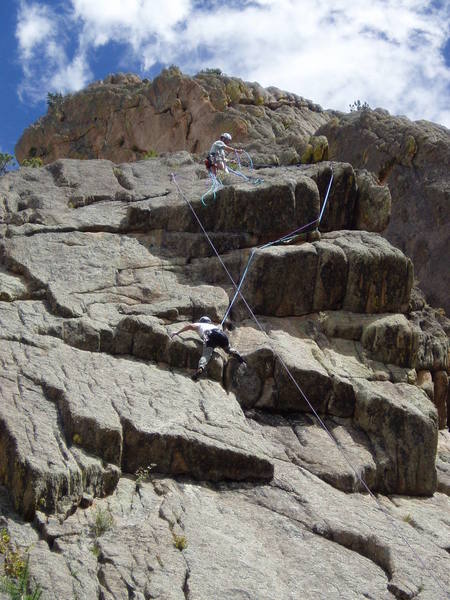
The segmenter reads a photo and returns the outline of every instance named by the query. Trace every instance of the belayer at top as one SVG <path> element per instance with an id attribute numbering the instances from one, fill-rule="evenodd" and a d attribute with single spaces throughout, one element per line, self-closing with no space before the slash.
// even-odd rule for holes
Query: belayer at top
<path id="1" fill-rule="evenodd" d="M 231 152 L 242 153 L 242 149 L 237 149 L 230 146 L 227 144 L 233 139 L 230 133 L 225 132 L 220 137 L 220 139 L 215 141 L 212 145 L 208 156 L 205 162 L 206 167 L 215 175 L 217 174 L 217 170 L 221 170 L 226 171 L 226 153 Z"/>

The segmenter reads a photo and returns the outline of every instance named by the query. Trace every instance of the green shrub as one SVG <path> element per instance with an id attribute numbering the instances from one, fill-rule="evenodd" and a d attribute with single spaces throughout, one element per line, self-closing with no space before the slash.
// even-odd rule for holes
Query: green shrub
<path id="1" fill-rule="evenodd" d="M 4 592 L 9 595 L 12 600 L 39 600 L 42 593 L 39 586 L 33 589 L 30 582 L 29 569 L 29 559 L 27 553 L 22 551 L 12 544 L 10 537 L 6 529 L 0 530 L 0 553 L 4 558 L 3 566 L 4 570 L 4 574 L 0 579 L 0 591 Z"/>
<path id="2" fill-rule="evenodd" d="M 8 153 L 0 153 L 0 176 L 5 174 L 9 166 L 11 166 L 14 160 L 14 156 Z"/>
<path id="3" fill-rule="evenodd" d="M 202 70 L 197 74 L 204 75 L 213 75 L 218 76 L 222 75 L 222 73 L 221 69 L 217 68 L 207 68 Z"/>
<path id="4" fill-rule="evenodd" d="M 136 481 L 135 480 L 136 490 L 137 490 L 141 488 L 143 483 L 150 480 L 151 475 L 151 471 L 155 466 L 156 468 L 156 464 L 152 463 L 146 467 L 139 467 L 135 473 Z"/>
<path id="5" fill-rule="evenodd" d="M 6 529 L 3 528 L 0 532 L 0 552 L 4 557 L 4 570 L 6 576 L 16 579 L 22 575 L 26 565 L 26 559 L 21 551 L 11 543 L 10 537 Z"/>
<path id="6" fill-rule="evenodd" d="M 406 523 L 407 523 L 411 525 L 413 522 L 413 518 L 410 513 L 403 515 L 402 520 Z"/>
<path id="7" fill-rule="evenodd" d="M 25 167 L 39 168 L 43 166 L 43 162 L 41 158 L 39 157 L 31 157 L 33 158 L 28 158 L 23 160 L 20 166 Z"/>
<path id="8" fill-rule="evenodd" d="M 4 527 L 0 532 L 0 552 L 1 554 L 5 554 L 9 546 L 10 541 L 10 537 L 6 529 Z"/>
<path id="9" fill-rule="evenodd" d="M 144 153 L 143 158 L 147 160 L 150 159 L 158 157 L 158 153 L 153 149 L 150 149 Z"/>
<path id="10" fill-rule="evenodd" d="M 182 551 L 187 548 L 187 540 L 185 536 L 179 536 L 175 534 L 173 534 L 174 544 L 176 548 L 180 551 Z"/>
<path id="11" fill-rule="evenodd" d="M 47 104 L 50 109 L 56 109 L 60 108 L 63 102 L 63 96 L 60 92 L 56 93 L 47 92 Z"/>
<path id="12" fill-rule="evenodd" d="M 161 71 L 161 75 L 170 76 L 181 76 L 182 74 L 181 70 L 180 69 L 177 65 L 173 64 L 166 68 L 165 68 Z"/>
<path id="13" fill-rule="evenodd" d="M 349 105 L 350 111 L 351 112 L 355 112 L 369 110 L 370 108 L 369 104 L 365 101 L 363 103 L 358 99 Z"/>
<path id="14" fill-rule="evenodd" d="M 94 536 L 97 538 L 104 534 L 106 532 L 111 529 L 114 524 L 114 520 L 111 513 L 109 509 L 98 508 L 95 515 L 95 520 L 94 524 L 92 528 Z"/>
<path id="15" fill-rule="evenodd" d="M 3 576 L 0 580 L 0 590 L 10 596 L 11 600 L 40 600 L 42 593 L 40 586 L 33 587 L 30 581 L 28 562 L 28 559 L 24 568 L 20 575 L 16 578 L 9 576 Z"/>

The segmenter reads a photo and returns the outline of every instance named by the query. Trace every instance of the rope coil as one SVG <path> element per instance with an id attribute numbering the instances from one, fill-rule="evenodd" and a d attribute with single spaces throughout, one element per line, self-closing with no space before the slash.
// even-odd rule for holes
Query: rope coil
<path id="1" fill-rule="evenodd" d="M 212 194 L 214 202 L 216 199 L 216 194 L 223 186 L 223 184 L 219 177 L 209 169 L 208 171 L 208 175 L 212 183 L 209 189 L 202 195 L 201 200 L 203 206 L 207 206 L 206 198 Z M 264 181 L 263 179 L 254 177 L 248 176 L 241 172 L 242 165 L 241 164 L 240 153 L 235 150 L 236 161 L 238 166 L 238 170 L 234 170 L 228 165 L 225 166 L 225 173 L 229 172 L 237 176 L 254 185 L 258 185 Z M 245 154 L 249 162 L 249 169 L 253 171 L 253 162 L 250 155 L 243 149 L 241 153 Z"/>

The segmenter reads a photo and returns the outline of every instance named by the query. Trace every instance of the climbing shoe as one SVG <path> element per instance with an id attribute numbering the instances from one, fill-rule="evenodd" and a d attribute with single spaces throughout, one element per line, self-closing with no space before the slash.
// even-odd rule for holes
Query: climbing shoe
<path id="1" fill-rule="evenodd" d="M 191 379 L 194 381 L 198 381 L 198 380 L 200 376 L 203 372 L 203 370 L 204 369 L 200 368 L 192 375 Z"/>

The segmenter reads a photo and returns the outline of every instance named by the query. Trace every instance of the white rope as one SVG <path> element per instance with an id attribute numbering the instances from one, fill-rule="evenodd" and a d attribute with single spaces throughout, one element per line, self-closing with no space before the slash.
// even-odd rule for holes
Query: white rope
<path id="1" fill-rule="evenodd" d="M 185 201 L 189 207 L 214 252 L 236 290 L 236 294 L 239 294 L 250 314 L 260 330 L 266 337 L 275 357 L 277 358 L 291 380 L 311 410 L 320 425 L 334 443 L 348 465 L 364 488 L 376 503 L 378 508 L 390 522 L 397 534 L 403 541 L 411 551 L 422 568 L 427 571 L 433 581 L 435 581 L 434 576 L 430 570 L 399 529 L 394 518 L 383 506 L 353 465 L 344 450 L 328 428 L 295 379 L 290 370 L 274 346 L 272 340 L 259 321 L 248 303 L 241 290 L 234 280 L 228 269 L 219 254 L 189 200 L 179 187 L 174 172 L 170 175 L 180 195 Z M 436 581 L 439 587 L 450 599 L 450 594 L 441 586 L 440 582 Z"/>

